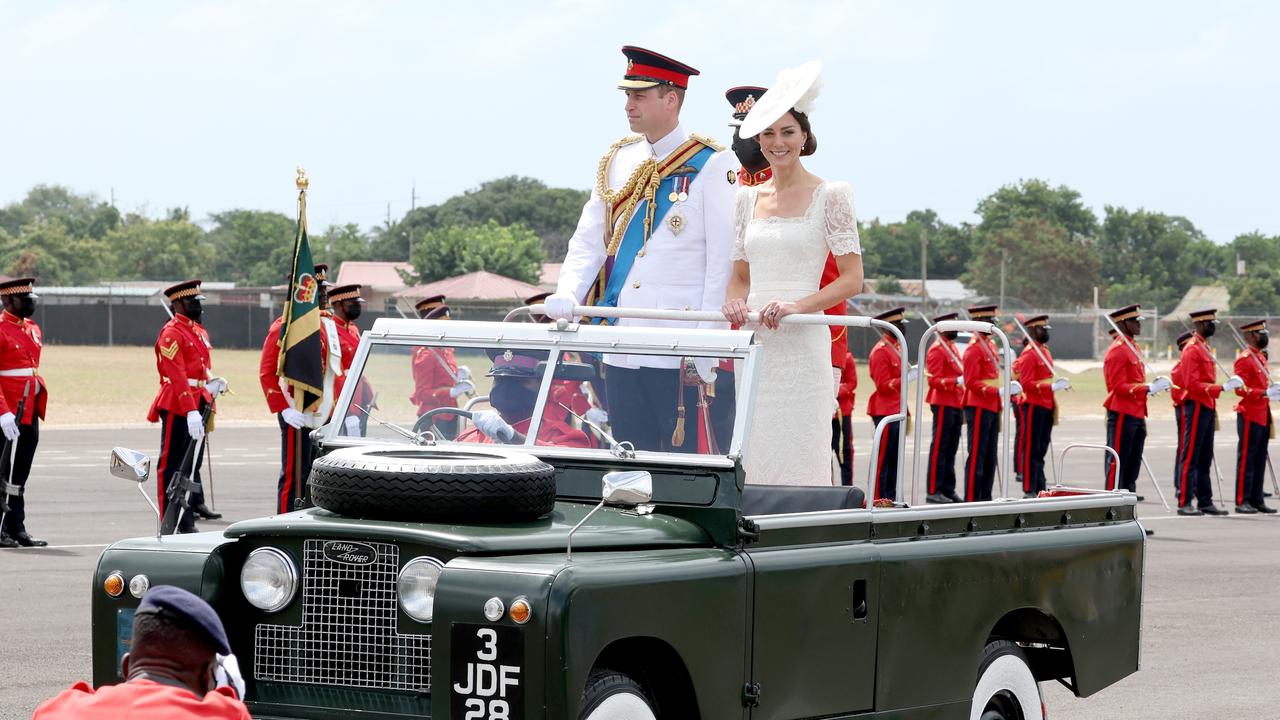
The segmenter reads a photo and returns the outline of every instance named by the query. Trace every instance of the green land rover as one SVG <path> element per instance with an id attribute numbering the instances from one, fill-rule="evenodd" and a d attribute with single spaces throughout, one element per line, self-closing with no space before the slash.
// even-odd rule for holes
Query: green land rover
<path id="1" fill-rule="evenodd" d="M 205 597 L 221 615 L 247 682 L 246 703 L 259 718 L 452 718 L 456 720 L 763 718 L 1044 719 L 1039 683 L 1056 679 L 1081 697 L 1094 693 L 1138 670 L 1144 543 L 1132 494 L 1060 490 L 1047 497 L 937 506 L 866 507 L 858 487 L 784 487 L 776 479 L 744 477 L 742 463 L 752 415 L 759 358 L 749 332 L 675 327 L 379 319 L 363 339 L 333 417 L 359 417 L 360 423 L 333 422 L 313 433 L 318 450 L 305 510 L 235 523 L 224 532 L 122 539 L 101 554 L 92 591 L 93 674 L 96 685 L 118 682 L 138 596 L 103 588 L 175 584 Z M 561 391 L 598 377 L 601 367 L 641 356 L 677 367 L 688 358 L 710 358 L 719 366 L 733 413 L 709 420 L 703 387 L 687 405 L 687 432 L 665 452 L 640 450 L 574 411 Z M 537 393 L 533 420 L 503 444 L 471 442 L 470 418 L 512 363 Z M 460 407 L 427 410 L 415 403 L 414 361 L 446 354 L 471 371 L 476 394 Z M 113 455 L 112 474 L 141 482 L 149 472 L 146 456 L 120 448 Z M 852 317 L 837 322 L 890 331 L 871 319 Z M 978 330 L 982 323 L 952 323 L 938 329 Z M 916 495 L 909 476 L 898 486 Z"/>

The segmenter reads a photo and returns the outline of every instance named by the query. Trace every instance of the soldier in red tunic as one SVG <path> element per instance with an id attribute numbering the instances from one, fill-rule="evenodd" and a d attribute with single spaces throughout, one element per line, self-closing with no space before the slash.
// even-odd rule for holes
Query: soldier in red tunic
<path id="1" fill-rule="evenodd" d="M 1178 483 L 1178 514 L 1183 515 L 1227 515 L 1226 511 L 1218 508 L 1213 504 L 1212 485 L 1209 472 L 1213 457 L 1213 438 L 1217 421 L 1216 399 L 1222 392 L 1234 390 L 1244 385 L 1239 377 L 1233 376 L 1220 386 L 1216 381 L 1216 364 L 1207 340 L 1216 332 L 1216 309 L 1207 309 L 1190 314 L 1196 332 L 1183 349 L 1180 362 L 1185 383 L 1186 398 L 1182 406 L 1183 435 L 1179 443 L 1180 451 L 1176 459 L 1175 473 Z"/>
<path id="2" fill-rule="evenodd" d="M 457 442 L 509 444 L 523 444 L 530 429 L 540 384 L 539 364 L 546 362 L 546 351 L 520 350 L 489 350 L 493 365 L 489 375 L 495 381 L 488 400 L 494 409 L 473 411 L 472 420 L 474 427 L 458 435 Z M 565 423 L 563 409 L 548 407 L 544 409 L 535 445 L 587 448 L 591 446 L 586 434 Z"/>
<path id="3" fill-rule="evenodd" d="M 25 488 L 39 439 L 39 421 L 44 419 L 48 393 L 46 384 L 39 374 L 39 363 L 43 336 L 38 325 L 30 320 L 35 310 L 34 278 L 21 278 L 0 283 L 0 301 L 4 305 L 0 317 L 0 429 L 9 443 L 16 443 L 12 451 L 0 457 L 0 481 L 6 480 L 20 489 L 18 493 L 5 497 L 8 508 L 0 528 L 0 548 L 46 546 L 47 542 L 31 536 L 25 528 Z"/>
<path id="4" fill-rule="evenodd" d="M 332 312 L 341 351 L 342 374 L 335 379 L 334 396 L 336 400 L 342 393 L 360 341 L 361 331 L 354 321 L 361 316 L 365 301 L 361 295 L 361 284 L 351 284 L 329 288 L 327 295 Z M 346 435 L 356 437 L 364 436 L 369 415 L 362 408 L 369 408 L 373 393 L 369 382 L 362 378 L 356 388 L 349 405 L 350 410 L 344 419 L 342 432 Z"/>
<path id="5" fill-rule="evenodd" d="M 173 488 L 173 478 L 184 471 L 199 485 L 203 454 L 191 457 L 191 467 L 183 467 L 192 443 L 200 440 L 207 431 L 206 417 L 211 413 L 215 395 L 226 388 L 225 380 L 211 375 L 211 345 L 207 331 L 201 324 L 203 296 L 200 292 L 201 280 L 195 279 L 173 285 L 165 290 L 173 316 L 161 329 L 154 347 L 160 387 L 147 414 L 148 422 L 161 422 L 162 442 L 156 471 L 159 508 L 162 516 L 178 491 Z M 195 515 L 205 519 L 217 519 L 222 516 L 206 507 L 202 490 L 197 490 L 190 499 L 191 513 L 183 512 L 175 531 L 181 533 L 196 532 Z"/>
<path id="6" fill-rule="evenodd" d="M 457 398 L 475 391 L 469 368 L 457 364 L 453 347 L 416 347 L 413 352 L 411 368 L 414 382 L 414 391 L 410 399 L 417 407 L 420 416 L 433 409 L 458 406 Z M 421 319 L 436 320 L 450 320 L 451 312 L 444 295 L 434 295 L 416 302 L 415 309 Z M 446 439 L 451 439 L 458 433 L 458 416 L 441 414 L 433 418 L 434 426 L 443 433 Z"/>
<path id="7" fill-rule="evenodd" d="M 966 501 L 991 501 L 996 467 L 998 434 L 1000 430 L 1000 412 L 1007 403 L 999 383 L 1000 373 L 995 345 L 985 333 L 974 333 L 962 359 L 965 394 L 965 414 L 967 429 L 968 457 L 966 463 Z M 971 320 L 993 322 L 998 309 L 996 305 L 970 306 L 968 313 Z M 1022 390 L 1015 379 L 1012 383 L 1014 396 Z"/>
<path id="8" fill-rule="evenodd" d="M 1015 466 L 1017 474 L 1022 478 L 1024 497 L 1036 497 L 1039 492 L 1046 489 L 1046 478 L 1044 470 L 1045 456 L 1049 447 L 1054 423 L 1055 405 L 1054 393 L 1070 386 L 1066 378 L 1055 378 L 1052 356 L 1048 346 L 1050 328 L 1047 315 L 1037 315 L 1026 320 L 1024 327 L 1030 334 L 1019 357 L 1013 362 L 1013 372 L 1023 391 L 1014 407 L 1017 426 L 1015 449 Z"/>
<path id="9" fill-rule="evenodd" d="M 1238 447 L 1235 502 L 1235 512 L 1243 514 L 1274 514 L 1278 510 L 1265 505 L 1263 487 L 1268 458 L 1268 441 L 1272 431 L 1272 420 L 1269 402 L 1280 399 L 1280 386 L 1272 382 L 1264 350 L 1269 342 L 1266 320 L 1257 320 L 1240 326 L 1247 347 L 1235 361 L 1234 372 L 1245 383 L 1235 391 L 1241 399 L 1235 407 L 1237 415 Z"/>
<path id="10" fill-rule="evenodd" d="M 925 400 L 931 408 L 933 435 L 928 462 L 928 486 L 926 502 L 943 504 L 962 501 L 955 491 L 956 479 L 954 464 L 964 423 L 964 405 L 965 393 L 962 361 L 955 343 L 957 332 L 941 332 L 926 354 L 926 372 L 929 389 Z M 946 313 L 933 318 L 934 323 L 958 319 L 958 313 Z"/>
<path id="11" fill-rule="evenodd" d="M 886 331 L 870 352 L 868 363 L 870 375 L 876 389 L 868 401 L 867 412 L 873 422 L 873 429 L 879 425 L 884 418 L 902 412 L 901 392 L 902 388 L 902 364 L 901 349 L 896 337 Z M 904 422 L 895 422 L 885 427 L 881 435 L 874 474 L 876 478 L 872 501 L 882 498 L 896 501 L 896 482 L 898 474 L 898 450 Z M 878 314 L 875 318 L 892 324 L 901 329 L 905 321 L 905 308 L 900 307 Z M 913 367 L 908 369 L 907 382 L 914 380 L 917 370 Z"/>

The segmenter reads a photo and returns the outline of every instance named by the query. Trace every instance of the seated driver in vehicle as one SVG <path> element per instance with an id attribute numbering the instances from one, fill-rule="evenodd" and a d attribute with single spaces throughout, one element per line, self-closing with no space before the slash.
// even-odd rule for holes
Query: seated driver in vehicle
<path id="1" fill-rule="evenodd" d="M 471 413 L 474 427 L 460 434 L 455 441 L 497 444 L 523 444 L 526 439 L 539 390 L 547 356 L 545 351 L 523 350 L 495 350 L 487 351 L 494 364 L 488 375 L 493 378 L 493 386 L 489 395 L 489 402 L 495 410 L 482 410 Z M 584 448 L 592 446 L 586 435 L 566 422 L 564 409 L 548 405 L 544 410 L 535 445 Z"/>

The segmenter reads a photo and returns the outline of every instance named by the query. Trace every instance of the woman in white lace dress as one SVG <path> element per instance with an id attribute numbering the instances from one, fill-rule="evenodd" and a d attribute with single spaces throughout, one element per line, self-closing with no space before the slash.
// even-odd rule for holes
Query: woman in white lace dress
<path id="1" fill-rule="evenodd" d="M 817 144 L 808 117 L 820 86 L 820 64 L 815 61 L 792 70 L 784 70 L 743 121 L 740 137 L 756 136 L 773 172 L 770 182 L 740 189 L 736 198 L 734 265 L 723 311 L 728 321 L 749 327 L 747 312 L 760 310 L 762 327 L 755 327 L 763 356 L 750 432 L 745 449 L 746 482 L 756 484 L 831 485 L 830 419 L 835 406 L 830 356 L 830 333 L 825 325 L 779 325 L 781 318 L 794 313 L 818 313 L 860 292 L 863 280 L 860 245 L 850 186 L 846 182 L 826 181 L 805 170 L 800 157 L 814 154 Z M 841 275 L 819 290 L 820 277 L 829 251 L 834 256 Z"/>

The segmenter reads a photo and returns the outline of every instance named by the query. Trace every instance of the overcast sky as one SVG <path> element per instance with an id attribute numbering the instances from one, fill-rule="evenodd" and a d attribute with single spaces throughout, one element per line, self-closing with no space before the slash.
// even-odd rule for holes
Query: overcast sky
<path id="1" fill-rule="evenodd" d="M 301 163 L 311 175 L 310 225 L 355 221 L 366 228 L 406 212 L 416 183 L 418 205 L 439 202 L 485 180 L 513 174 L 536 177 L 554 186 L 588 188 L 604 148 L 628 131 L 616 82 L 625 67 L 619 46 L 637 43 L 697 66 L 683 115 L 684 128 L 728 141 L 726 87 L 770 83 L 780 68 L 823 59 L 826 84 L 812 119 L 821 147 L 808 166 L 824 177 L 853 183 L 859 217 L 895 221 L 914 209 L 933 208 L 948 222 L 971 221 L 976 201 L 1002 185 L 1033 176 L 1075 188 L 1100 215 L 1107 204 L 1185 215 L 1219 243 L 1252 229 L 1280 235 L 1280 41 L 1280 2 L 999 2 L 724 0 L 631 4 L 567 0 L 504 2 L 300 2 L 241 0 L 181 2 L 0 2 L 0 205 L 20 199 L 36 183 L 55 183 L 115 200 L 120 209 L 158 215 L 171 206 L 188 206 L 196 218 L 233 207 L 293 211 L 293 168 Z"/>

